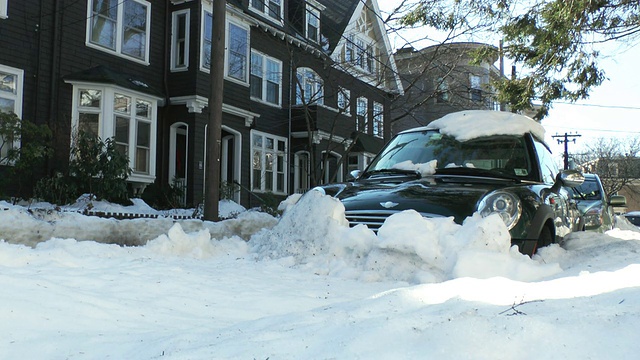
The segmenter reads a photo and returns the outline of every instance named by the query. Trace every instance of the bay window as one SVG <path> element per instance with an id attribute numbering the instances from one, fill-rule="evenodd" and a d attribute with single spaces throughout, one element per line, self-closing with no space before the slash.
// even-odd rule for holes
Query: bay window
<path id="1" fill-rule="evenodd" d="M 113 138 L 118 151 L 127 156 L 129 160 L 129 165 L 132 170 L 129 180 L 134 182 L 151 183 L 155 178 L 155 173 L 157 118 L 157 99 L 134 93 L 118 88 L 97 86 L 90 84 L 74 84 L 73 112 L 73 130 L 80 130 L 98 137 L 102 139 Z"/>
<path id="2" fill-rule="evenodd" d="M 286 138 L 256 131 L 251 131 L 252 157 L 252 190 L 262 192 L 271 192 L 279 194 L 285 194 L 287 190 L 287 176 L 285 176 L 287 167 L 287 140 Z"/>
<path id="3" fill-rule="evenodd" d="M 0 65 L 0 112 L 16 114 L 18 118 L 22 117 L 23 82 L 24 80 L 24 71 L 16 68 Z M 20 141 L 16 138 L 3 138 L 0 134 L 0 164 L 4 165 L 7 164 L 6 157 L 11 149 L 17 149 L 20 145 Z"/>

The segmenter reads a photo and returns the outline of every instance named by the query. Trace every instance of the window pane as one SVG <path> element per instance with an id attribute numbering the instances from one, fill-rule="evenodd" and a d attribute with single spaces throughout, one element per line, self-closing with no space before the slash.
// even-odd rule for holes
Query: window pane
<path id="1" fill-rule="evenodd" d="M 264 1 L 266 0 L 252 0 L 251 2 L 251 6 L 256 9 L 262 12 L 263 12 L 265 7 L 264 5 Z"/>
<path id="2" fill-rule="evenodd" d="M 250 94 L 253 98 L 254 97 L 262 99 L 262 79 L 253 75 L 250 78 Z"/>
<path id="3" fill-rule="evenodd" d="M 267 96 L 266 101 L 270 103 L 277 104 L 279 104 L 279 97 L 280 89 L 279 85 L 274 83 L 268 82 L 267 85 Z"/>
<path id="4" fill-rule="evenodd" d="M 114 111 L 130 114 L 131 98 L 120 94 L 115 94 L 114 101 Z"/>
<path id="5" fill-rule="evenodd" d="M 266 149 L 274 149 L 274 140 L 271 138 L 265 138 L 266 141 L 265 142 L 266 146 L 265 144 Z"/>
<path id="6" fill-rule="evenodd" d="M 102 92 L 98 90 L 80 90 L 80 98 L 79 102 L 81 107 L 98 108 L 98 110 L 101 106 L 101 98 Z"/>
<path id="7" fill-rule="evenodd" d="M 270 16 L 276 19 L 280 19 L 280 0 L 272 0 L 270 1 L 269 2 L 269 16 Z"/>
<path id="8" fill-rule="evenodd" d="M 92 9 L 92 13 L 91 42 L 114 50 L 116 46 L 116 32 L 117 14 L 118 0 L 93 0 Z"/>
<path id="9" fill-rule="evenodd" d="M 9 93 L 16 94 L 17 88 L 17 76 L 13 74 L 9 74 L 2 72 L 0 72 L 0 91 Z"/>
<path id="10" fill-rule="evenodd" d="M 137 100 L 136 105 L 136 116 L 138 117 L 142 117 L 148 119 L 152 118 L 151 117 L 151 103 L 147 101 L 141 100 Z"/>
<path id="11" fill-rule="evenodd" d="M 135 169 L 137 172 L 148 173 L 149 171 L 149 166 L 148 168 L 149 160 L 149 149 L 141 148 L 136 148 L 136 160 Z"/>
<path id="12" fill-rule="evenodd" d="M 9 113 L 14 113 L 15 111 L 15 101 L 10 99 L 8 99 L 0 98 L 0 112 Z"/>
<path id="13" fill-rule="evenodd" d="M 256 135 L 254 135 L 253 138 L 253 146 L 255 147 L 262 148 L 262 136 Z"/>
<path id="14" fill-rule="evenodd" d="M 129 131 L 129 126 L 130 120 L 127 118 L 118 116 L 116 117 L 115 130 L 115 137 L 116 147 L 123 155 L 128 156 Z"/>
<path id="15" fill-rule="evenodd" d="M 129 144 L 129 125 L 130 121 L 128 118 L 117 116 L 115 126 L 115 142 L 123 144 Z"/>
<path id="16" fill-rule="evenodd" d="M 151 127 L 149 123 L 143 122 L 138 122 L 137 141 L 137 146 L 149 147 L 150 145 L 150 129 Z"/>
<path id="17" fill-rule="evenodd" d="M 79 113 L 79 121 L 78 130 L 94 136 L 99 136 L 99 114 L 93 114 Z"/>
<path id="18" fill-rule="evenodd" d="M 246 80 L 246 70 L 248 53 L 247 42 L 248 33 L 245 29 L 234 24 L 230 23 L 229 26 L 229 45 L 228 68 L 228 76 L 241 80 Z"/>
<path id="19" fill-rule="evenodd" d="M 204 68 L 210 68 L 211 56 L 211 47 L 212 43 L 211 39 L 212 31 L 212 14 L 207 12 L 205 15 L 205 21 L 204 30 L 203 38 L 204 36 L 203 47 L 203 52 L 202 57 L 203 55 L 202 63 Z"/>
<path id="20" fill-rule="evenodd" d="M 145 59 L 146 38 L 147 16 L 147 7 L 139 3 L 132 0 L 125 0 L 124 5 L 124 15 L 122 47 L 122 52 L 129 55 L 142 59 Z"/>

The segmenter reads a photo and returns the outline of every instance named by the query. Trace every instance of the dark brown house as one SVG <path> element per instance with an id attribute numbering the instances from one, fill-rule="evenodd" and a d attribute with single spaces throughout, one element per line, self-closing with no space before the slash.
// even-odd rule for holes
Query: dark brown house
<path id="1" fill-rule="evenodd" d="M 132 194 L 140 194 L 150 183 L 176 184 L 185 190 L 185 206 L 201 203 L 207 174 L 206 159 L 212 16 L 212 0 L 46 0 L 0 0 L 0 111 L 14 112 L 21 118 L 48 125 L 55 135 L 55 156 L 45 171 L 50 174 L 66 167 L 74 134 L 79 128 L 116 141 L 119 149 L 128 155 L 132 174 L 129 179 Z M 248 207 L 259 205 L 260 194 L 270 193 L 282 197 L 326 181 L 343 180 L 350 169 L 361 168 L 389 135 L 390 103 L 402 90 L 376 0 L 227 0 L 223 119 L 221 150 L 221 181 L 238 185 L 234 200 Z"/>

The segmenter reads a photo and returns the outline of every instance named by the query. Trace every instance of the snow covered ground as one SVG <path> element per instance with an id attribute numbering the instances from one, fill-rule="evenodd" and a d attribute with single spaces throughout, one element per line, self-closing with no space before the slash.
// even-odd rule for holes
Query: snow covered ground
<path id="1" fill-rule="evenodd" d="M 623 220 L 608 234 L 574 233 L 561 245 L 549 246 L 531 259 L 509 248 L 508 231 L 497 217 L 472 217 L 462 227 L 447 219 L 426 220 L 411 211 L 392 216 L 376 235 L 364 227 L 348 228 L 341 203 L 313 192 L 288 209 L 281 219 L 246 210 L 236 219 L 215 223 L 170 220 L 165 218 L 115 221 L 56 211 L 44 204 L 32 204 L 28 207 L 0 202 L 0 290 L 0 359 L 467 359 L 636 359 L 640 349 L 637 339 L 640 316 L 640 231 Z M 243 211 L 224 202 L 220 213 Z M 130 211 L 152 211 L 138 202 Z M 97 209 L 111 205 L 94 202 Z"/>

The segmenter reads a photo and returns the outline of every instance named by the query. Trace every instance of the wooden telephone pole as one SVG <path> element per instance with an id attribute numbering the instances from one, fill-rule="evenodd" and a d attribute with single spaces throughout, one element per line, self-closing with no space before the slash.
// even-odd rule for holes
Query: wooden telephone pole
<path id="1" fill-rule="evenodd" d="M 225 31 L 226 5 L 226 0 L 213 0 L 212 9 L 212 37 L 210 67 L 210 93 L 208 101 L 209 115 L 209 119 L 207 129 L 207 149 L 205 184 L 204 219 L 210 221 L 217 221 L 219 218 L 219 208 L 220 166 L 221 140 L 222 113 L 224 78 Z"/>
<path id="2" fill-rule="evenodd" d="M 569 169 L 569 161 L 568 144 L 571 140 L 575 145 L 576 140 L 575 138 L 582 136 L 579 134 L 570 134 L 566 133 L 563 135 L 555 135 L 551 137 L 558 139 L 557 140 L 559 145 L 560 144 L 564 143 L 564 155 L 563 153 L 564 161 L 564 169 Z M 572 139 L 570 140 L 569 138 L 574 138 Z"/>

